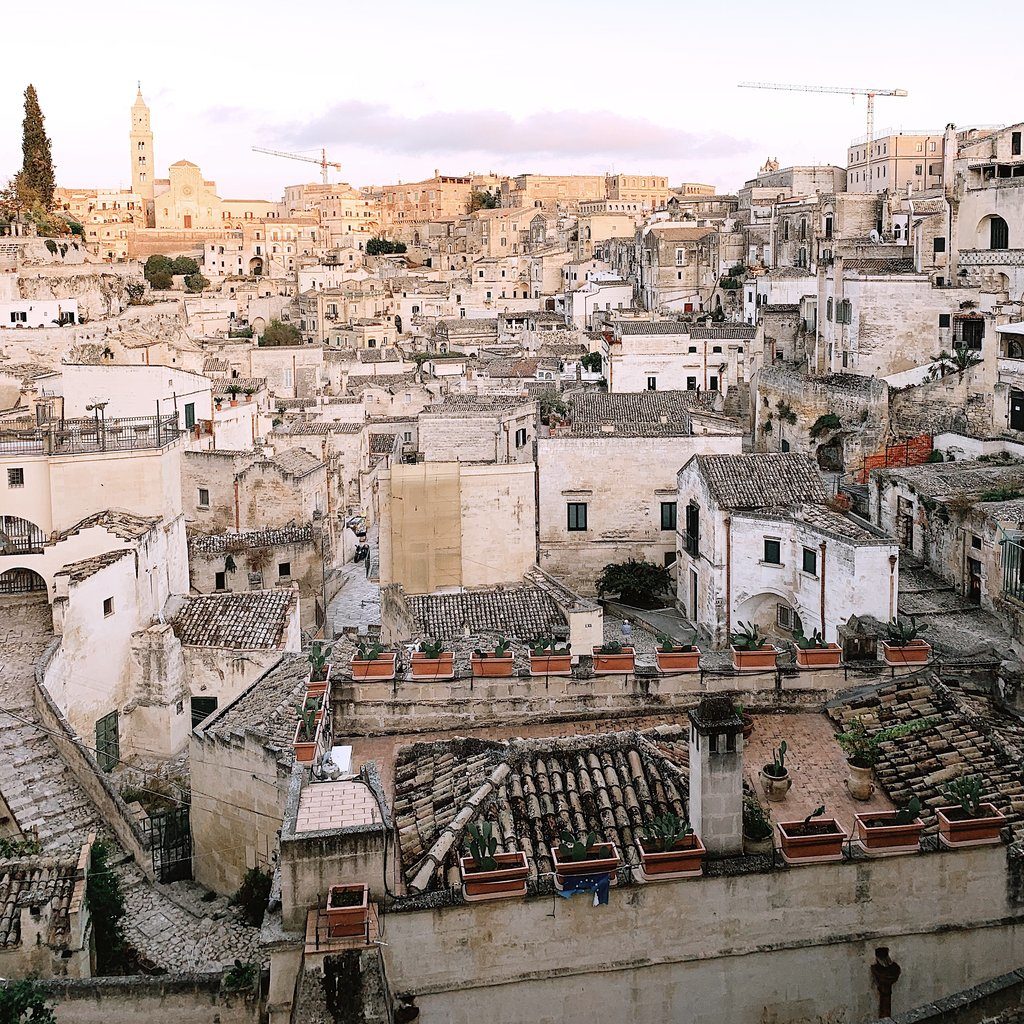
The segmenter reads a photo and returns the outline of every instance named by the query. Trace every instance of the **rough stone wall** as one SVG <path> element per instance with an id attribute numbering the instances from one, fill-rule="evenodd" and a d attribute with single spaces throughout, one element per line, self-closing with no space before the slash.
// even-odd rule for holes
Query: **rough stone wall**
<path id="1" fill-rule="evenodd" d="M 239 473 L 239 529 L 248 530 L 274 528 L 290 524 L 304 524 L 312 521 L 318 494 L 323 508 L 327 487 L 325 466 L 299 477 L 284 474 L 274 464 L 260 462 Z"/>
<path id="2" fill-rule="evenodd" d="M 204 533 L 219 533 L 236 529 L 235 490 L 235 473 L 250 460 L 236 453 L 225 451 L 213 451 L 187 450 L 182 453 L 181 487 L 182 491 L 182 505 L 188 526 Z M 199 492 L 201 488 L 209 491 L 209 508 L 199 507 Z"/>
<path id="3" fill-rule="evenodd" d="M 18 278 L 18 288 L 22 298 L 42 300 L 77 300 L 80 317 L 87 320 L 95 320 L 119 314 L 129 306 L 128 284 L 144 284 L 138 264 L 125 267 L 106 266 L 102 269 L 89 265 L 77 267 L 57 267 L 29 271 L 25 268 Z"/>
<path id="4" fill-rule="evenodd" d="M 905 435 L 924 431 L 935 433 L 946 430 L 984 436 L 991 434 L 995 426 L 993 392 L 991 387 L 986 387 L 984 368 L 974 367 L 962 374 L 952 373 L 938 379 L 894 392 L 891 397 L 890 406 L 894 430 Z"/>

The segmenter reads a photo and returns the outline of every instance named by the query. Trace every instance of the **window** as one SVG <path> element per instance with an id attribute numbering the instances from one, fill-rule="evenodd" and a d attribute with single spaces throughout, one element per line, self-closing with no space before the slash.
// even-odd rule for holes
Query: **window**
<path id="1" fill-rule="evenodd" d="M 946 251 L 946 241 L 944 236 L 936 236 L 933 241 L 933 251 L 936 253 L 942 253 Z"/>
<path id="2" fill-rule="evenodd" d="M 210 494 L 208 489 L 204 488 L 198 488 L 198 506 L 201 508 L 209 508 L 210 504 Z"/>
<path id="3" fill-rule="evenodd" d="M 17 468 L 10 468 L 7 470 L 8 488 L 19 488 L 24 487 L 25 480 L 23 468 L 19 467 Z"/>
<path id="4" fill-rule="evenodd" d="M 979 318 L 957 320 L 954 325 L 954 347 L 963 346 L 972 351 L 981 351 L 985 330 L 985 321 Z"/>
<path id="5" fill-rule="evenodd" d="M 769 564 L 781 565 L 781 543 L 779 539 L 764 538 L 763 562 Z"/>
<path id="6" fill-rule="evenodd" d="M 790 443 L 787 439 L 782 439 L 780 445 L 780 451 L 783 453 L 788 453 L 791 449 Z"/>
<path id="7" fill-rule="evenodd" d="M 717 392 L 719 389 L 719 379 L 717 375 L 711 375 L 709 378 L 708 389 L 713 392 Z"/>
<path id="8" fill-rule="evenodd" d="M 289 578 L 291 574 L 290 562 L 283 562 L 278 564 L 278 575 L 279 579 Z"/>
<path id="9" fill-rule="evenodd" d="M 587 503 L 583 502 L 569 502 L 567 505 L 567 530 L 575 532 L 587 530 Z"/>
<path id="10" fill-rule="evenodd" d="M 940 329 L 951 327 L 951 314 L 947 313 L 940 313 L 938 316 L 938 325 Z"/>
<path id="11" fill-rule="evenodd" d="M 833 314 L 834 302 L 832 297 L 828 297 L 826 305 L 826 320 L 831 322 L 833 318 Z"/>
<path id="12" fill-rule="evenodd" d="M 1022 134 L 1019 130 L 1011 133 L 1011 156 L 1020 156 L 1022 152 Z"/>
<path id="13" fill-rule="evenodd" d="M 653 391 L 657 390 L 657 380 L 656 376 L 647 376 L 647 391 Z"/>
<path id="14" fill-rule="evenodd" d="M 699 533 L 700 529 L 699 514 L 699 506 L 691 502 L 687 506 L 685 512 L 685 550 L 695 559 L 699 554 Z"/>
<path id="15" fill-rule="evenodd" d="M 672 501 L 661 501 L 661 530 L 666 531 L 675 531 L 677 522 L 676 502 Z"/>
<path id="16" fill-rule="evenodd" d="M 1009 249 L 1008 228 L 1007 222 L 1001 217 L 997 216 L 993 216 L 990 221 L 990 249 L 995 250 L 1005 250 Z"/>
<path id="17" fill-rule="evenodd" d="M 119 750 L 118 715 L 115 711 L 97 720 L 95 728 L 96 740 L 96 755 L 100 768 L 108 773 L 120 762 Z"/>
<path id="18" fill-rule="evenodd" d="M 975 549 L 982 549 L 982 541 L 980 537 L 973 535 L 971 537 L 971 547 Z"/>
<path id="19" fill-rule="evenodd" d="M 193 728 L 197 726 L 217 709 L 218 702 L 216 697 L 192 697 L 190 703 L 191 720 Z"/>
<path id="20" fill-rule="evenodd" d="M 915 176 L 921 176 L 923 173 L 923 164 L 915 164 Z"/>
<path id="21" fill-rule="evenodd" d="M 802 571 L 813 576 L 817 576 L 817 553 L 816 549 L 804 547 L 802 551 Z"/>
<path id="22" fill-rule="evenodd" d="M 111 617 L 114 613 L 114 604 L 112 596 L 103 600 L 103 611 L 104 617 Z"/>
<path id="23" fill-rule="evenodd" d="M 525 447 L 527 440 L 527 432 L 526 428 L 520 428 L 516 430 L 515 437 L 515 444 L 517 448 Z"/>
<path id="24" fill-rule="evenodd" d="M 185 426 L 188 431 L 194 428 L 196 423 L 195 404 L 193 403 L 186 403 L 184 408 L 185 416 Z"/>
<path id="25" fill-rule="evenodd" d="M 226 590 L 226 571 L 219 571 L 215 573 L 215 589 L 218 591 L 222 591 Z"/>
<path id="26" fill-rule="evenodd" d="M 687 381 L 686 389 L 689 391 L 693 391 L 697 390 L 697 381 L 696 377 L 688 376 Z"/>

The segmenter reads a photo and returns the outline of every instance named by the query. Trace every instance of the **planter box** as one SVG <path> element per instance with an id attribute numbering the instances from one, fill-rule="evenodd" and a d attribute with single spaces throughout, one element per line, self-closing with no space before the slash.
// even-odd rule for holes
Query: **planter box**
<path id="1" fill-rule="evenodd" d="M 1001 842 L 1001 830 L 1006 824 L 1005 816 L 990 803 L 981 803 L 981 809 L 988 812 L 988 817 L 961 819 L 949 816 L 961 810 L 955 806 L 940 807 L 936 811 L 939 828 L 939 839 L 946 847 L 956 847 L 997 844 Z"/>
<path id="2" fill-rule="evenodd" d="M 621 654 L 602 654 L 599 647 L 593 648 L 593 667 L 596 675 L 605 674 L 630 673 L 635 670 L 635 652 L 633 647 L 623 647 Z"/>
<path id="3" fill-rule="evenodd" d="M 651 840 L 643 839 L 636 841 L 641 863 L 640 868 L 634 872 L 639 882 L 646 882 L 700 876 L 702 872 L 702 862 L 707 850 L 695 834 L 691 834 L 678 841 L 671 849 L 663 852 L 645 847 L 655 845 Z"/>
<path id="4" fill-rule="evenodd" d="M 415 652 L 412 656 L 411 666 L 413 679 L 444 680 L 454 678 L 454 656 L 452 652 L 442 652 L 438 658 L 434 659 L 428 658 L 420 652 Z"/>
<path id="5" fill-rule="evenodd" d="M 293 748 L 296 761 L 303 764 L 311 764 L 315 758 L 318 742 L 320 729 L 318 723 L 315 737 L 311 740 L 300 739 L 302 728 L 301 722 L 297 723 L 293 743 Z"/>
<path id="6" fill-rule="evenodd" d="M 883 656 L 886 664 L 890 666 L 917 665 L 927 664 L 930 659 L 932 648 L 930 644 L 921 640 L 916 640 L 903 647 L 895 646 L 886 641 L 882 641 Z"/>
<path id="7" fill-rule="evenodd" d="M 578 877 L 611 874 L 613 884 L 615 880 L 614 874 L 622 862 L 614 843 L 596 843 L 593 848 L 592 855 L 589 859 L 582 861 L 561 860 L 559 856 L 559 847 L 555 847 L 551 850 L 555 876 L 555 884 L 558 889 L 566 888 L 568 879 Z"/>
<path id="8" fill-rule="evenodd" d="M 821 863 L 842 860 L 843 855 L 842 848 L 847 836 L 841 826 L 832 818 L 816 818 L 809 824 L 820 826 L 831 825 L 835 831 L 824 834 L 805 835 L 793 834 L 792 830 L 803 826 L 803 821 L 778 823 L 781 840 L 783 858 L 787 864 Z"/>
<path id="9" fill-rule="evenodd" d="M 364 885 L 339 885 L 330 887 L 328 894 L 327 905 L 322 913 L 327 922 L 329 936 L 333 938 L 367 936 L 368 910 L 368 887 Z M 361 902 L 357 905 L 341 907 L 331 907 L 332 895 L 337 892 L 356 893 L 360 894 Z"/>
<path id="10" fill-rule="evenodd" d="M 526 882 L 529 872 L 529 867 L 525 854 L 521 851 L 495 854 L 498 866 L 495 870 L 487 871 L 477 869 L 471 856 L 460 857 L 460 870 L 464 895 L 468 901 L 508 898 L 526 895 Z"/>
<path id="11" fill-rule="evenodd" d="M 688 652 L 678 648 L 670 652 L 659 649 L 656 652 L 657 665 L 659 670 L 664 673 L 681 672 L 698 672 L 700 668 L 699 661 L 701 652 L 697 647 Z"/>
<path id="12" fill-rule="evenodd" d="M 350 669 L 352 678 L 359 680 L 394 680 L 396 672 L 397 655 L 393 652 L 381 654 L 376 660 L 363 660 L 356 658 L 351 659 Z"/>
<path id="13" fill-rule="evenodd" d="M 571 653 L 558 653 L 560 654 L 530 655 L 530 669 L 531 675 L 541 675 L 572 676 Z"/>
<path id="14" fill-rule="evenodd" d="M 471 659 L 472 676 L 479 678 L 509 678 L 513 676 L 514 670 L 514 659 L 511 654 L 502 658 L 491 657 L 483 658 L 473 655 Z"/>
<path id="15" fill-rule="evenodd" d="M 867 856 L 887 856 L 917 852 L 920 848 L 920 842 L 923 823 L 919 818 L 908 824 L 898 825 L 893 823 L 897 812 L 891 811 L 858 813 L 855 817 L 854 841 Z M 888 822 L 888 824 L 869 824 L 869 822 Z"/>
<path id="16" fill-rule="evenodd" d="M 731 647 L 733 668 L 738 671 L 762 671 L 775 669 L 778 652 L 774 646 L 768 645 L 754 651 L 739 650 L 735 647 Z"/>
<path id="17" fill-rule="evenodd" d="M 837 644 L 832 643 L 823 648 L 796 649 L 796 665 L 802 670 L 811 670 L 821 668 L 832 668 L 839 667 L 842 663 L 842 648 Z"/>
<path id="18" fill-rule="evenodd" d="M 310 694 L 325 694 L 328 689 L 332 666 L 329 662 L 326 667 L 325 677 L 321 680 L 313 680 L 311 672 L 307 680 L 306 691 Z"/>

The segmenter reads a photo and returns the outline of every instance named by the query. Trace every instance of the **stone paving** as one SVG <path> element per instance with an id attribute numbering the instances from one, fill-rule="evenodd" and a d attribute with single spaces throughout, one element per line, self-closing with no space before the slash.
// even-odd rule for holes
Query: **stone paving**
<path id="1" fill-rule="evenodd" d="M 330 603 L 327 610 L 328 638 L 338 635 L 347 627 L 357 627 L 364 633 L 369 626 L 380 625 L 380 586 L 367 578 L 365 562 L 350 562 L 339 568 L 339 572 L 344 582 L 337 594 Z"/>

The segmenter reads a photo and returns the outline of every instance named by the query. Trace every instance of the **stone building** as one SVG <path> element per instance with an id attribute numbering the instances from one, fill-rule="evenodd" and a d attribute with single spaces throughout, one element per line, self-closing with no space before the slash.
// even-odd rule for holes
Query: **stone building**
<path id="1" fill-rule="evenodd" d="M 538 407 L 536 402 L 514 395 L 467 395 L 449 394 L 438 404 L 423 410 L 418 417 L 418 457 L 427 462 L 470 462 L 504 464 L 525 464 L 534 462 L 534 443 L 537 435 Z"/>

